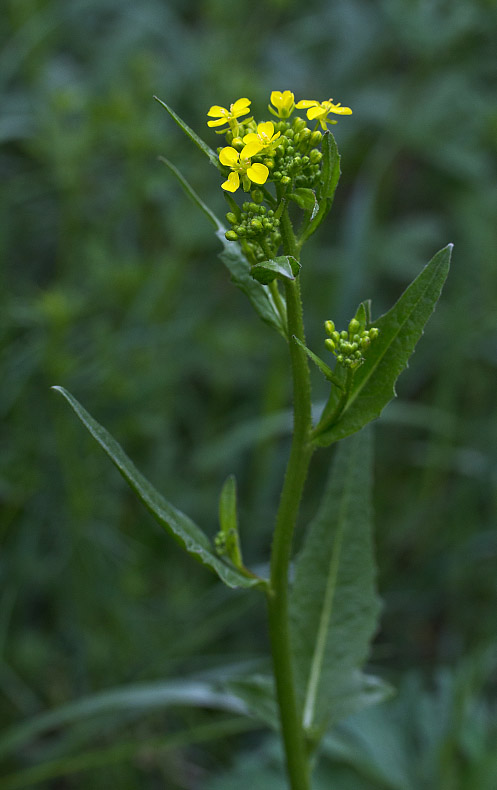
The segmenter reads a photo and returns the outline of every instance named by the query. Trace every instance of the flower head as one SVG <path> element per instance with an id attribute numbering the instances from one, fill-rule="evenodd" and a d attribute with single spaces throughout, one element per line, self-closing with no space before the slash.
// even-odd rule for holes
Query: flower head
<path id="1" fill-rule="evenodd" d="M 243 143 L 248 144 L 255 143 L 259 144 L 261 148 L 267 148 L 280 137 L 280 132 L 274 132 L 274 124 L 271 121 L 267 122 L 259 123 L 257 127 L 257 133 L 249 133 L 243 137 Z"/>
<path id="2" fill-rule="evenodd" d="M 328 115 L 332 113 L 340 115 L 347 115 L 352 113 L 351 109 L 347 107 L 343 107 L 338 103 L 334 103 L 332 99 L 321 102 L 313 100 L 301 100 L 295 105 L 297 109 L 307 109 L 307 118 L 310 120 L 317 120 L 324 131 L 327 123 L 336 123 L 336 121 L 328 120 Z"/>
<path id="3" fill-rule="evenodd" d="M 241 179 L 243 188 L 249 192 L 251 182 L 262 185 L 266 182 L 269 174 L 269 170 L 263 163 L 251 163 L 251 157 L 260 152 L 262 148 L 261 142 L 250 142 L 244 146 L 240 153 L 233 148 L 229 146 L 222 149 L 219 155 L 220 163 L 231 168 L 232 172 L 228 175 L 228 179 L 221 185 L 223 189 L 230 192 L 234 192 L 239 188 Z"/>
<path id="4" fill-rule="evenodd" d="M 211 106 L 207 115 L 217 120 L 208 121 L 207 126 L 212 127 L 223 126 L 228 125 L 232 132 L 236 135 L 238 131 L 238 118 L 249 113 L 249 108 L 252 101 L 246 98 L 241 98 L 231 104 L 229 109 L 216 105 Z M 227 130 L 219 130 L 220 133 Z"/>
<path id="5" fill-rule="evenodd" d="M 276 109 L 276 110 L 268 104 L 268 108 L 270 112 L 280 118 L 288 118 L 291 114 L 295 106 L 294 95 L 291 91 L 287 90 L 283 92 L 275 91 L 271 92 L 271 102 Z"/>

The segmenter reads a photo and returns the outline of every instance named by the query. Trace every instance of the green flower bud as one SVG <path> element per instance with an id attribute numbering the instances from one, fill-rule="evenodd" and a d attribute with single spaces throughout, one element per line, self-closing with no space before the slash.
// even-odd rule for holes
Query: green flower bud
<path id="1" fill-rule="evenodd" d="M 333 352 L 335 349 L 335 345 L 334 341 L 330 338 L 326 338 L 324 342 L 325 342 L 325 346 L 331 351 Z"/>
<path id="2" fill-rule="evenodd" d="M 349 323 L 348 329 L 349 333 L 354 334 L 355 334 L 360 327 L 359 321 L 356 320 L 358 319 L 353 318 Z"/>
<path id="3" fill-rule="evenodd" d="M 294 131 L 299 132 L 306 128 L 306 124 L 305 120 L 299 117 L 296 117 L 293 123 L 293 127 Z"/>
<path id="4" fill-rule="evenodd" d="M 316 164 L 320 162 L 322 159 L 322 154 L 318 149 L 314 148 L 313 148 L 310 153 L 310 160 L 312 164 Z"/>
<path id="5" fill-rule="evenodd" d="M 331 320 L 327 320 L 324 325 L 326 333 L 332 336 L 332 334 L 335 330 L 335 325 L 333 321 Z"/>
<path id="6" fill-rule="evenodd" d="M 264 196 L 262 191 L 258 189 L 254 189 L 251 193 L 251 197 L 255 204 L 260 204 L 264 201 Z"/>
<path id="7" fill-rule="evenodd" d="M 377 338 L 379 334 L 379 329 L 375 327 L 372 327 L 369 331 L 369 336 L 371 340 L 373 340 Z"/>
<path id="8" fill-rule="evenodd" d="M 346 340 L 348 339 L 348 335 L 347 331 L 343 330 L 340 333 L 340 335 L 341 339 Z"/>
<path id="9" fill-rule="evenodd" d="M 250 224 L 252 229 L 255 231 L 261 231 L 263 230 L 263 226 L 262 222 L 258 219 L 253 219 Z"/>
<path id="10" fill-rule="evenodd" d="M 310 140 L 311 145 L 313 146 L 317 146 L 321 144 L 322 138 L 322 134 L 319 130 L 315 130 L 311 135 Z"/>
<path id="11" fill-rule="evenodd" d="M 238 234 L 233 230 L 228 230 L 225 234 L 225 238 L 230 241 L 237 241 L 238 239 Z"/>
<path id="12" fill-rule="evenodd" d="M 292 179 L 288 176 L 284 175 L 280 180 L 280 182 L 282 185 L 286 185 L 290 184 Z"/>

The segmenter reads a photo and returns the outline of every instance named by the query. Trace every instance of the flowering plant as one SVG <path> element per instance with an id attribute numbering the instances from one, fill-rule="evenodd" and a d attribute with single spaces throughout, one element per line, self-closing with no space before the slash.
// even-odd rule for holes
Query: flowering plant
<path id="1" fill-rule="evenodd" d="M 221 256 L 235 284 L 245 293 L 260 318 L 281 335 L 287 347 L 293 390 L 293 431 L 291 447 L 273 532 L 268 574 L 248 568 L 243 557 L 234 477 L 230 476 L 221 489 L 219 504 L 219 531 L 213 540 L 186 515 L 175 508 L 141 475 L 117 443 L 64 388 L 56 387 L 157 520 L 189 553 L 215 573 L 224 584 L 264 594 L 273 668 L 226 680 L 222 704 L 232 697 L 234 710 L 275 728 L 282 735 L 289 786 L 294 790 L 311 790 L 313 764 L 324 735 L 340 719 L 387 696 L 389 687 L 363 670 L 377 625 L 380 602 L 376 591 L 371 520 L 371 432 L 368 427 L 395 394 L 394 384 L 407 362 L 439 297 L 449 267 L 451 244 L 438 252 L 387 313 L 373 321 L 369 300 L 360 303 L 345 328 L 339 331 L 329 317 L 324 323 L 324 359 L 306 345 L 300 287 L 302 247 L 329 214 L 340 175 L 340 155 L 328 125 L 336 123 L 329 115 L 350 115 L 352 110 L 332 101 L 296 100 L 292 91 L 272 91 L 269 110 L 276 120 L 256 121 L 250 114 L 251 100 L 241 97 L 227 108 L 214 104 L 208 111 L 208 127 L 225 136 L 225 145 L 214 151 L 165 103 L 158 100 L 222 176 L 221 187 L 228 202 L 227 228 L 201 199 L 171 162 L 161 159 L 211 223 L 224 247 Z M 306 529 L 301 551 L 294 557 L 293 538 L 310 461 L 316 449 L 340 442 L 316 516 Z M 313 420 L 309 364 L 311 360 L 329 383 L 329 394 L 317 420 Z M 240 204 L 234 198 L 240 187 L 251 197 Z M 305 110 L 307 121 L 298 113 Z"/>

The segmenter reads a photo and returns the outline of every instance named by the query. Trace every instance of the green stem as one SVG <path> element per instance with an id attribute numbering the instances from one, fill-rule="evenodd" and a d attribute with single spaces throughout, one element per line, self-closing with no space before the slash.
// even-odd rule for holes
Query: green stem
<path id="1" fill-rule="evenodd" d="M 313 449 L 309 439 L 312 426 L 309 370 L 306 356 L 302 348 L 291 339 L 294 335 L 305 342 L 299 283 L 298 279 L 294 281 L 285 280 L 285 290 L 288 317 L 287 321 L 294 396 L 294 433 L 276 521 L 271 557 L 270 589 L 267 596 L 269 625 L 276 689 L 287 767 L 291 790 L 310 790 L 310 767 L 302 722 L 302 713 L 296 696 L 289 623 L 288 598 L 288 575 L 294 531 L 305 481 Z M 285 210 L 283 224 L 285 254 L 296 254 L 295 240 L 288 216 Z"/>

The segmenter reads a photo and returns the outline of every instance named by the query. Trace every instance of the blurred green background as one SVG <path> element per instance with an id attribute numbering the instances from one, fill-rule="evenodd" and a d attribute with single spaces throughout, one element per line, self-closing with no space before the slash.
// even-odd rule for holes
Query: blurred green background
<path id="1" fill-rule="evenodd" d="M 383 616 L 370 667 L 400 689 L 395 699 L 343 726 L 342 737 L 364 744 L 347 754 L 330 741 L 316 781 L 318 787 L 456 790 L 497 787 L 496 665 L 497 557 L 496 505 L 497 241 L 497 58 L 497 7 L 494 0 L 319 0 L 228 3 L 224 0 L 3 0 L 0 34 L 0 240 L 1 502 L 0 717 L 4 731 L 43 712 L 104 689 L 193 676 L 267 652 L 262 599 L 226 591 L 161 532 L 50 386 L 63 384 L 108 428 L 161 491 L 212 534 L 216 531 L 218 491 L 229 472 L 238 476 L 245 557 L 252 564 L 265 562 L 287 449 L 285 433 L 270 437 L 264 428 L 290 404 L 285 346 L 255 316 L 217 258 L 219 246 L 208 224 L 156 157 L 163 154 L 179 166 L 205 201 L 220 215 L 226 210 L 217 174 L 151 97 L 162 98 L 214 147 L 219 141 L 206 126 L 207 108 L 249 96 L 256 116 L 264 119 L 270 91 L 292 89 L 298 98 L 335 98 L 355 111 L 333 128 L 342 156 L 342 176 L 331 217 L 305 250 L 302 275 L 309 346 L 321 349 L 324 319 L 347 322 L 358 302 L 371 296 L 376 317 L 390 306 L 437 249 L 454 242 L 453 268 L 441 301 L 391 404 L 376 426 L 376 531 Z M 264 733 L 230 734 L 227 714 L 181 706 L 134 715 L 111 712 L 50 730 L 5 752 L 3 787 L 53 788 L 279 788 L 277 750 Z M 314 459 L 301 521 L 315 511 L 330 455 L 321 451 Z M 385 775 L 365 766 L 365 752 L 373 754 Z M 185 741 L 159 746 L 154 741 L 180 733 Z M 315 376 L 315 399 L 324 399 L 325 385 Z M 90 755 L 98 746 L 108 761 L 99 766 Z M 70 759 L 87 754 L 79 768 Z M 35 766 L 51 764 L 46 777 Z"/>

